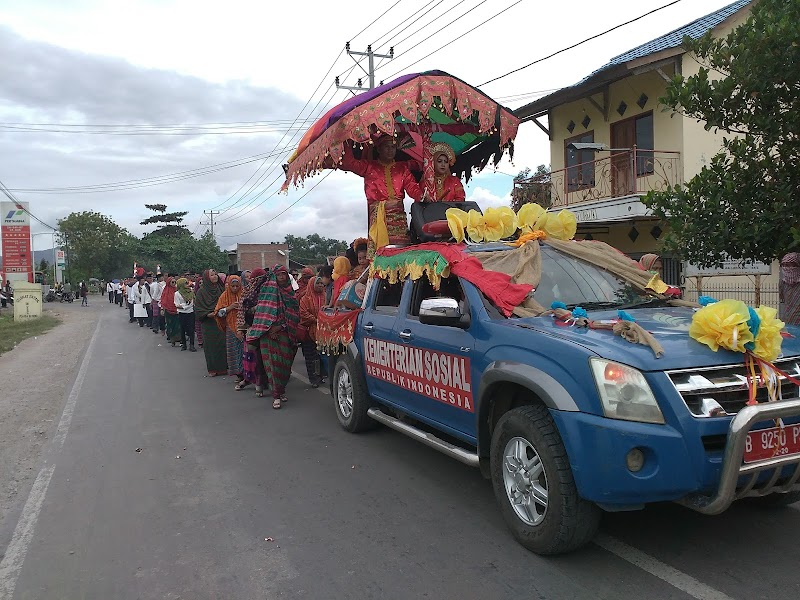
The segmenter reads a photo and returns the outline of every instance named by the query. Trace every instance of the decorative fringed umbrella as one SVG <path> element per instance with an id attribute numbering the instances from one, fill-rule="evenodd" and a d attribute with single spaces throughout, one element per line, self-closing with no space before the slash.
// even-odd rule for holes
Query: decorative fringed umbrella
<path id="1" fill-rule="evenodd" d="M 435 192 L 433 160 L 430 156 L 430 144 L 443 141 L 451 146 L 456 154 L 455 173 L 468 181 L 472 173 L 482 170 L 491 161 L 497 166 L 505 150 L 513 157 L 513 143 L 520 121 L 512 113 L 477 89 L 446 72 L 435 70 L 422 73 L 404 75 L 386 84 L 351 98 L 331 109 L 306 132 L 285 168 L 287 177 L 284 190 L 291 184 L 297 185 L 322 169 L 338 168 L 342 161 L 346 143 L 357 151 L 371 144 L 375 134 L 386 134 L 401 138 L 411 137 L 415 145 L 411 148 L 403 147 L 403 151 L 423 166 L 423 187 L 433 196 Z"/>

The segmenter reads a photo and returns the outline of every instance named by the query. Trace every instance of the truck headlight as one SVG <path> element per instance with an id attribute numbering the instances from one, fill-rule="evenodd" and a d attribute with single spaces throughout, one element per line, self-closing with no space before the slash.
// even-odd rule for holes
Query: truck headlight
<path id="1" fill-rule="evenodd" d="M 597 385 L 605 416 L 609 418 L 640 422 L 664 424 L 664 417 L 652 392 L 642 373 L 638 370 L 631 367 L 607 360 L 593 358 L 589 361 Z"/>

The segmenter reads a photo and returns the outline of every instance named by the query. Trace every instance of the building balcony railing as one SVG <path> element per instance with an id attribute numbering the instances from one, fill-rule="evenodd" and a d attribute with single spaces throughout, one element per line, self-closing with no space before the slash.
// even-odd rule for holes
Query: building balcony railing
<path id="1" fill-rule="evenodd" d="M 538 186 L 533 199 L 547 208 L 563 208 L 600 200 L 644 194 L 650 191 L 660 191 L 681 182 L 680 151 L 645 150 L 634 148 L 626 151 L 619 151 L 595 160 L 574 165 L 550 173 L 549 181 L 516 181 L 514 187 Z"/>

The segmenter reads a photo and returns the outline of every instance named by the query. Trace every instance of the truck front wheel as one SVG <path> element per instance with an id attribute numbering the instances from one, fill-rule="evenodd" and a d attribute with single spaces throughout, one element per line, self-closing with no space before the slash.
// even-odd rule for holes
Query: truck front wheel
<path id="1" fill-rule="evenodd" d="M 366 414 L 370 404 L 365 381 L 359 366 L 355 360 L 349 355 L 344 355 L 338 359 L 334 368 L 332 385 L 333 389 L 334 405 L 337 417 L 343 428 L 352 433 L 357 433 L 374 427 L 377 423 Z"/>
<path id="2" fill-rule="evenodd" d="M 544 555 L 568 552 L 584 545 L 593 538 L 599 525 L 600 509 L 594 504 L 579 497 L 563 442 L 553 420 L 546 407 L 542 405 L 531 405 L 514 409 L 503 415 L 497 424 L 491 441 L 491 476 L 496 497 L 507 525 L 519 543 L 535 553 Z"/>

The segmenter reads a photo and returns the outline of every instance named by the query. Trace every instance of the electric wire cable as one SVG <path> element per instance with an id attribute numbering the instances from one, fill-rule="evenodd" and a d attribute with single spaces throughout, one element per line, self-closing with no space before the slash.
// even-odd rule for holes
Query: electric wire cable
<path id="1" fill-rule="evenodd" d="M 655 13 L 672 6 L 683 0 L 673 0 L 672 2 L 652 10 L 628 21 L 621 23 L 602 32 L 589 37 L 574 44 L 550 54 L 509 72 L 489 80 L 477 86 L 480 87 L 499 80 L 541 62 L 602 36 L 615 30 L 635 22 Z"/>
<path id="2" fill-rule="evenodd" d="M 326 179 L 333 171 L 329 171 L 319 179 L 314 185 L 295 201 L 271 218 L 260 225 L 250 230 L 238 234 L 228 235 L 220 235 L 219 237 L 229 238 L 234 237 L 239 237 L 253 232 L 267 225 L 272 222 L 292 208 L 304 198 Z"/>
<path id="3" fill-rule="evenodd" d="M 407 65 L 403 68 L 389 76 L 387 78 L 391 79 L 400 73 L 415 65 L 457 41 L 461 40 L 469 34 L 473 33 L 486 24 L 507 11 L 521 3 L 524 0 L 515 0 L 517 1 L 488 18 L 469 30 L 415 61 Z M 463 16 L 478 6 L 480 6 L 480 4 L 475 7 L 463 15 Z M 455 20 L 449 24 L 446 27 L 456 21 Z"/>

